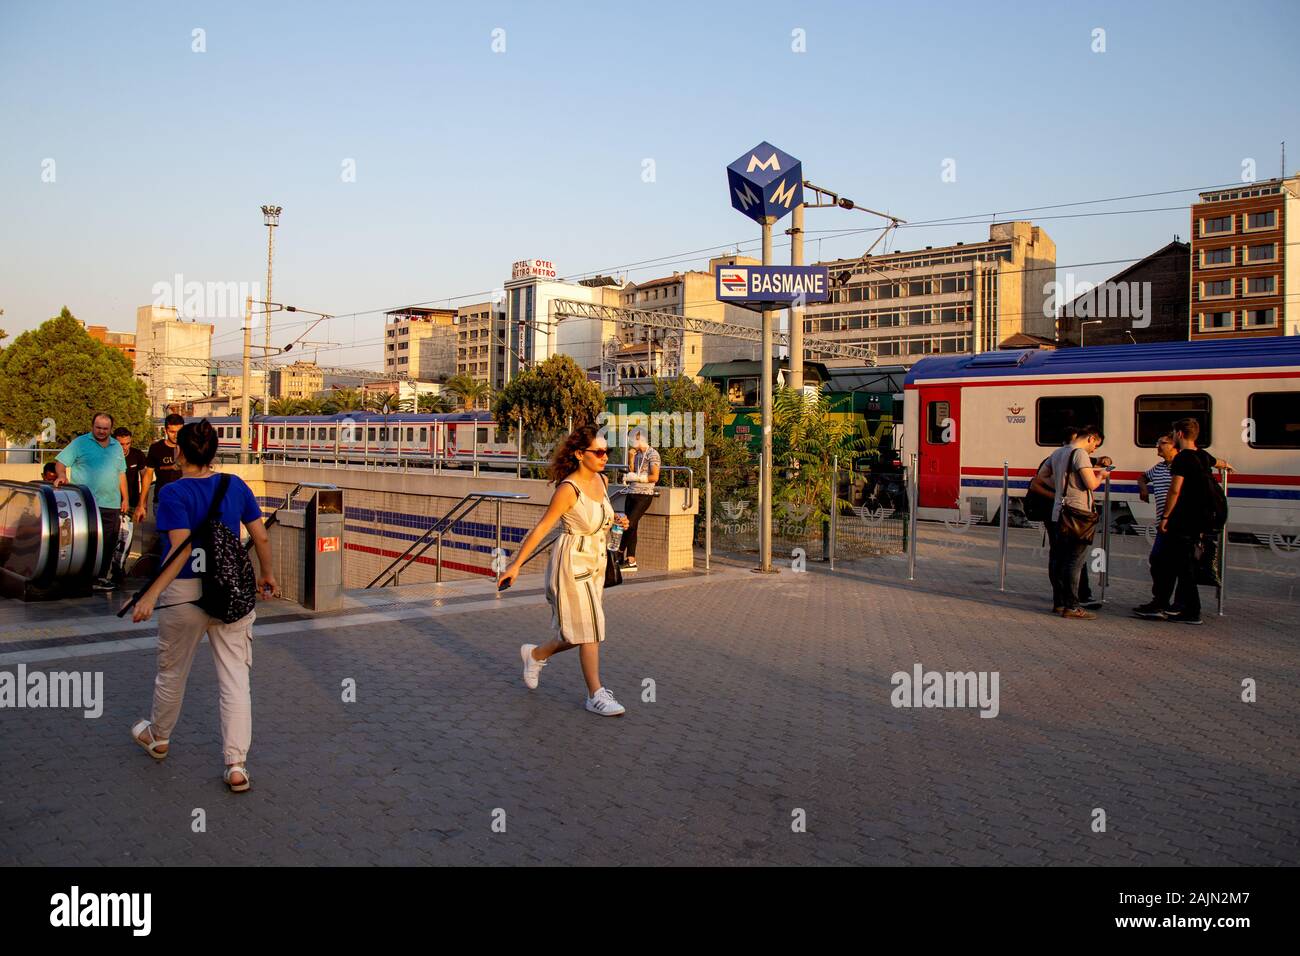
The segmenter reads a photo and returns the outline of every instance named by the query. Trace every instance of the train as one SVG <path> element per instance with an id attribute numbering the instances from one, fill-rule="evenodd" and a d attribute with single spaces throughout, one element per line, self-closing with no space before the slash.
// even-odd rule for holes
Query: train
<path id="1" fill-rule="evenodd" d="M 1157 462 L 1156 441 L 1177 419 L 1196 418 L 1201 426 L 1201 444 L 1236 469 L 1229 477 L 1229 529 L 1292 539 L 1300 529 L 1300 337 L 1254 338 L 1041 350 L 1012 350 L 919 359 L 905 377 L 900 450 L 904 463 L 916 459 L 918 518 L 966 522 L 999 522 L 1004 460 L 1010 473 L 1009 521 L 1041 460 L 1061 445 L 1066 426 L 1096 424 L 1106 436 L 1100 454 L 1113 458 L 1111 478 L 1112 521 L 1136 527 L 1155 523 L 1154 504 L 1139 500 L 1137 477 Z"/>
<path id="2" fill-rule="evenodd" d="M 499 435 L 490 411 L 472 411 L 448 413 L 381 413 L 353 411 L 328 415 L 256 416 L 250 423 L 249 450 L 259 455 L 295 460 L 327 459 L 353 463 L 397 463 L 456 467 L 478 461 L 481 467 L 513 467 L 519 452 L 506 434 Z M 208 421 L 217 429 L 220 455 L 238 455 L 242 440 L 240 417 L 209 417 Z"/>

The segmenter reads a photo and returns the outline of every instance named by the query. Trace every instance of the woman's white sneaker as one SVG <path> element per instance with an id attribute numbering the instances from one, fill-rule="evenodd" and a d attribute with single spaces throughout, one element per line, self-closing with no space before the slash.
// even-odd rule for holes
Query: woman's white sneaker
<path id="1" fill-rule="evenodd" d="M 521 649 L 521 656 L 523 660 L 523 681 L 528 689 L 537 689 L 540 671 L 548 662 L 535 660 L 532 656 L 532 651 L 538 646 L 534 644 L 522 644 Z"/>
<path id="2" fill-rule="evenodd" d="M 605 716 L 622 716 L 625 712 L 625 708 L 617 702 L 612 693 L 607 689 L 603 687 L 585 701 L 586 710 Z"/>

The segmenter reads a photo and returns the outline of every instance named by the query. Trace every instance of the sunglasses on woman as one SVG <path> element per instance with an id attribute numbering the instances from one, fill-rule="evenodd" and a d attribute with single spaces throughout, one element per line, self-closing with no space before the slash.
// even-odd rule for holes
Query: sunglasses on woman
<path id="1" fill-rule="evenodd" d="M 608 457 L 608 448 L 589 448 L 584 450 L 584 452 L 591 453 L 601 457 Z"/>

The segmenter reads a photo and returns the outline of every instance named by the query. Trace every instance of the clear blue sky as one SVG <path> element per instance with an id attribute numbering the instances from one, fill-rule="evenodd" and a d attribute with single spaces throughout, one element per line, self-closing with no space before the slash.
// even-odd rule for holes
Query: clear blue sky
<path id="1" fill-rule="evenodd" d="M 803 160 L 805 175 L 861 202 L 915 221 L 1238 181 L 1245 157 L 1257 160 L 1259 179 L 1278 175 L 1280 140 L 1289 141 L 1291 171 L 1300 168 L 1300 108 L 1296 99 L 1300 5 L 1291 0 L 1236 3 L 659 3 L 115 3 L 6 0 L 0 8 L 0 309 L 11 337 L 69 306 L 82 320 L 125 331 L 161 281 L 259 282 L 265 271 L 264 201 L 285 207 L 277 239 L 275 298 L 310 309 L 341 314 L 479 293 L 500 286 L 516 258 L 551 257 L 563 275 L 617 269 L 637 279 L 704 264 L 705 254 L 646 269 L 619 269 L 625 263 L 757 239 L 757 229 L 727 203 L 724 165 L 764 138 Z M 1188 231 L 1190 192 L 1123 203 L 1030 213 L 1056 240 L 1060 265 L 1140 257 Z M 321 354 L 321 363 L 378 365 L 381 315 L 336 320 L 329 336 L 356 348 Z M 985 239 L 986 224 L 903 230 L 894 249 Z M 809 230 L 872 226 L 862 213 L 810 212 Z M 822 238 L 826 257 L 861 254 L 871 236 Z M 238 348 L 238 320 L 218 321 L 216 354 Z M 1090 218 L 1046 218 L 1053 215 L 1166 206 L 1177 210 Z M 1078 278 L 1101 279 L 1121 267 L 1075 268 Z M 956 160 L 957 182 L 941 182 L 941 163 Z M 206 30 L 206 53 L 191 52 L 195 28 Z M 791 51 L 794 29 L 806 31 L 806 53 Z M 340 181 L 345 159 L 356 162 L 356 182 Z M 41 182 L 45 159 L 55 160 L 55 183 Z M 1097 27 L 1105 29 L 1105 53 L 1091 51 Z M 496 28 L 505 30 L 505 53 L 491 50 Z M 642 181 L 646 158 L 655 160 L 655 182 Z"/>

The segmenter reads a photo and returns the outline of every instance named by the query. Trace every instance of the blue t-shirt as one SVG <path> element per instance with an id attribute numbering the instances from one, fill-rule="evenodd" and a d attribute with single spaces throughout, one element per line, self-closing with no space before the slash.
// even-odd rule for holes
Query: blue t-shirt
<path id="1" fill-rule="evenodd" d="M 156 521 L 157 529 L 163 537 L 164 561 L 171 548 L 167 532 L 178 529 L 192 530 L 205 519 L 222 476 L 215 474 L 205 478 L 182 478 L 169 483 L 159 493 Z M 238 537 L 241 523 L 260 520 L 262 516 L 261 508 L 251 490 L 238 476 L 231 475 L 230 483 L 220 508 L 220 520 Z M 196 576 L 189 560 L 185 560 L 179 578 L 191 578 Z"/>
<path id="2" fill-rule="evenodd" d="M 119 476 L 126 472 L 126 464 L 121 445 L 111 437 L 107 447 L 101 446 L 91 433 L 86 433 L 72 440 L 58 455 L 57 460 L 69 470 L 69 481 L 87 486 L 91 491 L 97 507 L 104 509 L 119 509 L 122 504 Z"/>

